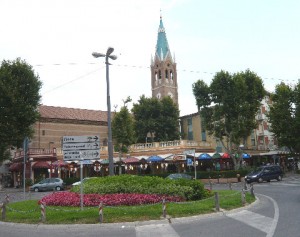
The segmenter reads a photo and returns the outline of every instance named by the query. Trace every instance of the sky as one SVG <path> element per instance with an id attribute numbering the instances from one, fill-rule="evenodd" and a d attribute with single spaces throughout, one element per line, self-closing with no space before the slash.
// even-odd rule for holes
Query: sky
<path id="1" fill-rule="evenodd" d="M 137 103 L 141 95 L 151 98 L 151 77 L 150 70 L 151 58 L 154 56 L 160 17 L 162 17 L 170 49 L 177 65 L 177 73 L 180 115 L 182 116 L 198 112 L 191 86 L 198 80 L 203 80 L 209 85 L 216 72 L 223 70 L 234 73 L 249 69 L 261 77 L 267 90 L 273 93 L 277 84 L 283 82 L 294 85 L 300 77 L 300 29 L 300 0 L 253 0 L 249 1 L 241 0 L 120 0 L 0 0 L 0 60 L 14 60 L 19 57 L 31 65 L 43 84 L 41 91 L 41 103 L 45 105 L 107 111 L 107 89 L 104 58 L 93 58 L 92 52 L 105 53 L 108 47 L 113 47 L 117 59 L 110 61 L 109 73 L 110 83 L 110 96 L 112 111 L 119 110 L 128 96 L 132 97 L 132 104 Z"/>

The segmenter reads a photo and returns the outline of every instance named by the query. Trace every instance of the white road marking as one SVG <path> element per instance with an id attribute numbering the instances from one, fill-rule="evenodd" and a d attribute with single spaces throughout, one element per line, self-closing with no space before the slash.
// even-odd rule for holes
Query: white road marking
<path id="1" fill-rule="evenodd" d="M 244 223 L 250 226 L 260 230 L 266 233 L 268 233 L 270 230 L 272 225 L 273 219 L 269 217 L 264 216 L 256 213 L 245 210 L 235 213 L 230 213 L 225 215 L 227 216 L 234 219 Z"/>
<path id="2" fill-rule="evenodd" d="M 279 209 L 276 201 L 270 197 L 261 194 L 259 195 L 263 196 L 268 199 L 273 203 L 274 209 L 274 217 L 272 218 L 261 215 L 247 210 L 244 210 L 239 212 L 229 213 L 225 215 L 229 217 L 244 223 L 250 226 L 260 230 L 266 233 L 266 237 L 273 237 L 278 223 L 279 215 Z"/>
<path id="3" fill-rule="evenodd" d="M 158 237 L 156 236 L 163 237 L 180 237 L 172 227 L 171 225 L 167 224 L 152 224 L 150 225 L 136 226 L 135 231 L 136 229 L 136 237 Z"/>

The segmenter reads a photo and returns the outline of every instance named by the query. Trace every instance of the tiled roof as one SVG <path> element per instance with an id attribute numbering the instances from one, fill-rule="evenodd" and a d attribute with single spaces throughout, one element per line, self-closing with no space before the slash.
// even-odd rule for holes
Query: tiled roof
<path id="1" fill-rule="evenodd" d="M 99 111 L 95 110 L 79 109 L 74 108 L 58 107 L 42 105 L 39 106 L 39 110 L 41 117 L 41 118 L 62 119 L 71 120 L 92 121 L 107 121 L 107 111 Z"/>

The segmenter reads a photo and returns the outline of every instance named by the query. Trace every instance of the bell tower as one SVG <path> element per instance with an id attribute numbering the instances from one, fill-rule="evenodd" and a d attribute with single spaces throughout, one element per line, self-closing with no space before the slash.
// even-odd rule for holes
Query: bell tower
<path id="1" fill-rule="evenodd" d="M 178 92 L 177 75 L 176 64 L 171 55 L 170 49 L 168 43 L 164 26 L 163 25 L 162 16 L 160 16 L 160 22 L 158 30 L 158 34 L 155 54 L 154 59 L 152 56 L 151 63 L 151 79 L 152 97 L 156 97 L 156 98 L 160 99 L 167 96 L 170 96 L 175 104 L 176 104 L 178 108 Z"/>

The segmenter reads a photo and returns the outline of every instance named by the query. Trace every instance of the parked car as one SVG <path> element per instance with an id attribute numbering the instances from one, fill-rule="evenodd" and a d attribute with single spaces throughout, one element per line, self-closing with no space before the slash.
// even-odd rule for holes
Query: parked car
<path id="1" fill-rule="evenodd" d="M 175 174 L 171 174 L 166 177 L 168 179 L 173 179 L 171 180 L 178 179 L 182 179 L 180 178 L 184 179 L 188 179 L 192 180 L 193 178 L 193 177 L 187 174 L 181 173 L 173 173 Z"/>
<path id="2" fill-rule="evenodd" d="M 31 186 L 30 189 L 32 191 L 38 192 L 41 191 L 49 191 L 54 190 L 59 191 L 64 189 L 65 185 L 65 184 L 62 179 L 58 178 L 47 178 Z"/>
<path id="3" fill-rule="evenodd" d="M 80 181 L 73 183 L 72 186 L 76 186 L 81 184 L 81 181 Z M 89 177 L 85 177 L 87 178 L 83 178 L 82 181 L 83 183 L 87 181 L 87 180 L 91 178 Z"/>
<path id="4" fill-rule="evenodd" d="M 268 166 L 264 166 L 258 167 L 258 168 L 247 175 L 245 176 L 245 180 L 247 183 L 258 182 L 268 181 L 269 182 L 272 180 L 277 179 L 275 180 L 281 181 L 283 176 L 283 172 L 280 166 L 278 165 L 266 165 Z"/>

